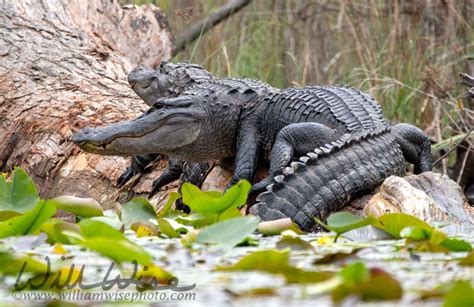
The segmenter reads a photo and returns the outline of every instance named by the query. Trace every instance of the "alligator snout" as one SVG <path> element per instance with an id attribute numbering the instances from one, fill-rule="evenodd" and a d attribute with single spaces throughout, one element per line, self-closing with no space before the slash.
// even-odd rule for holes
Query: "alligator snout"
<path id="1" fill-rule="evenodd" d="M 134 69 L 129 73 L 128 77 L 128 81 L 131 86 L 138 85 L 145 88 L 149 86 L 153 80 L 155 75 L 155 71 L 151 69 L 147 68 L 139 67 Z"/>
<path id="2" fill-rule="evenodd" d="M 88 127 L 82 129 L 76 133 L 72 136 L 72 142 L 76 144 L 77 145 L 82 144 L 88 142 L 93 142 L 97 135 L 95 131 L 95 129 Z"/>

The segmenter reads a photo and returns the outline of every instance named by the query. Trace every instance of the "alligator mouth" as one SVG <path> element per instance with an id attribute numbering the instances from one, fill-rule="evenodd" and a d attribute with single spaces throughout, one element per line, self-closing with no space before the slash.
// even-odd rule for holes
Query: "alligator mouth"
<path id="1" fill-rule="evenodd" d="M 199 133 L 201 126 L 199 117 L 199 113 L 189 109 L 161 109 L 155 111 L 131 120 L 117 123 L 101 128 L 91 128 L 87 127 L 81 130 L 72 136 L 72 141 L 82 149 L 88 152 L 105 155 L 118 155 L 122 156 L 138 154 L 159 153 L 192 143 Z"/>

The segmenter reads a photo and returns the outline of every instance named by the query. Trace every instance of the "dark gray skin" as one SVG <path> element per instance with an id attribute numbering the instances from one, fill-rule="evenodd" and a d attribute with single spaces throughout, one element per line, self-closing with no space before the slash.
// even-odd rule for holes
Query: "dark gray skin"
<path id="1" fill-rule="evenodd" d="M 389 175 L 399 173 L 400 159 L 416 164 L 415 169 L 419 171 L 431 170 L 430 142 L 419 129 L 409 125 L 395 126 L 391 129 L 383 116 L 379 105 L 369 96 L 355 89 L 344 87 L 310 87 L 293 89 L 277 92 L 265 86 L 257 87 L 248 80 L 214 80 L 194 86 L 180 97 L 158 101 L 155 105 L 156 110 L 134 120 L 96 129 L 87 128 L 74 135 L 73 141 L 84 150 L 105 155 L 120 155 L 161 153 L 183 160 L 197 162 L 216 160 L 235 156 L 235 170 L 231 184 L 243 179 L 253 180 L 259 155 L 271 160 L 270 175 L 264 186 L 294 158 L 310 152 L 315 148 L 322 147 L 323 151 L 331 151 L 323 145 L 334 143 L 342 149 L 349 140 L 348 136 L 367 135 L 368 141 L 359 137 L 358 142 L 372 142 L 371 138 L 382 137 L 384 147 L 377 147 L 377 140 L 373 149 L 384 155 L 383 149 L 395 151 L 392 158 L 381 162 L 384 167 L 393 171 L 384 171 L 378 176 L 364 175 L 365 184 L 346 193 L 346 199 L 357 191 L 378 184 Z M 291 217 L 304 229 L 310 229 L 314 223 L 303 220 L 295 210 L 282 214 Z M 273 209 L 269 215 L 262 210 L 254 211 L 266 220 L 283 217 L 273 208 L 268 199 L 263 207 Z M 328 171 L 335 176 L 343 176 L 346 170 L 329 161 Z M 328 209 L 334 211 L 339 209 L 344 200 L 334 194 Z M 356 160 L 344 166 L 358 170 L 356 162 L 364 160 L 364 155 L 361 151 Z M 370 158 L 372 152 L 366 154 L 369 164 L 381 157 Z M 384 131 L 379 135 L 368 134 L 371 130 Z M 315 186 L 321 188 L 325 181 L 320 179 Z M 300 191 L 307 196 L 309 191 Z M 349 145 L 346 150 L 352 150 Z"/>
<path id="2" fill-rule="evenodd" d="M 339 210 L 353 199 L 372 190 L 382 183 L 384 179 L 392 175 L 403 175 L 405 171 L 405 161 L 401 150 L 390 128 L 382 128 L 373 132 L 360 132 L 344 135 L 338 140 L 308 153 L 285 169 L 283 174 L 276 176 L 265 192 L 258 196 L 256 204 L 250 208 L 250 213 L 260 216 L 263 221 L 289 217 L 302 229 L 306 231 L 314 231 L 319 230 L 314 218 L 324 221 L 330 213 Z"/>
<path id="3" fill-rule="evenodd" d="M 182 62 L 174 64 L 165 62 L 162 62 L 159 69 L 155 70 L 146 68 L 137 68 L 131 71 L 128 77 L 128 82 L 137 95 L 145 101 L 148 105 L 152 106 L 157 99 L 175 97 L 196 84 L 209 80 L 213 78 L 212 74 L 199 65 L 186 62 Z M 122 186 L 135 175 L 144 171 L 147 165 L 156 160 L 163 157 L 158 154 L 149 154 L 147 155 L 133 156 L 131 166 L 118 178 L 117 183 L 118 188 Z M 153 196 L 161 187 L 178 179 L 182 176 L 184 162 L 171 159 L 168 167 L 161 176 L 154 181 L 152 190 L 149 197 Z M 195 165 L 196 170 L 191 173 L 196 173 L 203 169 L 204 165 Z M 199 186 L 202 183 L 194 179 L 192 182 Z M 188 166 L 186 169 L 190 170 L 193 166 Z M 192 178 L 189 174 L 186 178 Z"/>

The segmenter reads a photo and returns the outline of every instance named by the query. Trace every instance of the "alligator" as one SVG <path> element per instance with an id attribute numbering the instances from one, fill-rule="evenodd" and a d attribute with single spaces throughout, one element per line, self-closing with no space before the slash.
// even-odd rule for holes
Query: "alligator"
<path id="1" fill-rule="evenodd" d="M 162 60 L 159 68 L 156 70 L 138 67 L 131 71 L 128 76 L 128 82 L 136 94 L 147 104 L 152 107 L 155 101 L 160 98 L 168 98 L 177 96 L 196 84 L 213 79 L 213 75 L 202 67 L 202 66 L 185 61 L 174 64 Z M 200 165 L 185 165 L 185 161 L 178 161 L 173 159 L 169 159 L 169 165 L 165 170 L 162 175 L 153 182 L 153 187 L 149 197 L 155 193 L 163 186 L 180 178 L 186 169 L 189 173 L 182 178 L 196 185 L 200 186 L 203 180 L 202 177 L 210 171 L 210 165 L 207 163 Z M 163 157 L 158 154 L 149 154 L 147 155 L 136 155 L 132 157 L 132 163 L 117 180 L 117 186 L 121 187 L 136 174 L 143 172 L 147 165 L 156 160 Z M 152 108 L 147 112 L 152 112 Z"/>
<path id="2" fill-rule="evenodd" d="M 406 124 L 390 125 L 384 118 L 379 105 L 372 97 L 353 88 L 341 86 L 315 86 L 277 91 L 253 80 L 239 79 L 216 79 L 197 84 L 186 91 L 181 96 L 155 101 L 152 111 L 136 119 L 111 125 L 103 128 L 84 128 L 73 136 L 73 141 L 85 151 L 106 155 L 125 155 L 161 153 L 177 159 L 192 162 L 205 162 L 235 156 L 235 169 L 230 185 L 241 179 L 253 180 L 259 156 L 270 160 L 270 175 L 265 181 L 264 186 L 269 182 L 281 179 L 277 174 L 295 158 L 311 152 L 316 148 L 328 153 L 329 159 L 333 150 L 337 153 L 350 152 L 354 146 L 358 159 L 351 160 L 352 169 L 359 170 L 357 163 L 365 158 L 371 167 L 367 167 L 363 180 L 355 181 L 358 186 L 349 190 L 343 199 L 337 195 L 323 195 L 326 203 L 330 203 L 329 211 L 336 211 L 359 191 L 376 186 L 391 174 L 399 174 L 405 161 L 415 164 L 415 173 L 431 170 L 430 142 L 420 129 Z M 302 218 L 297 209 L 312 211 L 298 203 L 296 210 L 286 211 L 278 204 L 283 198 L 276 193 L 282 184 L 277 182 L 257 198 L 261 200 L 252 211 L 264 219 L 272 219 L 283 216 L 290 216 L 304 230 L 312 229 L 314 222 Z M 337 178 L 347 176 L 347 163 L 341 168 L 334 161 L 325 163 L 328 167 L 327 171 Z M 319 195 L 312 194 L 302 185 L 294 188 L 309 200 Z M 377 171 L 376 166 L 390 164 L 380 176 L 366 174 Z M 327 182 L 320 178 L 318 187 Z M 319 203 L 309 201 L 318 208 Z M 279 200 L 269 201 L 269 196 Z M 382 153 L 386 154 L 385 160 L 381 158 Z"/>

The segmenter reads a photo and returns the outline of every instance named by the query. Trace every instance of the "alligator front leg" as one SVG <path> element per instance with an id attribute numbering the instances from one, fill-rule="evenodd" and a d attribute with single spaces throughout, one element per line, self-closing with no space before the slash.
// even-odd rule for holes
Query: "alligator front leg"
<path id="1" fill-rule="evenodd" d="M 261 144 L 260 137 L 255 124 L 253 126 L 250 122 L 246 124 L 242 125 L 243 127 L 240 131 L 238 136 L 237 145 L 237 151 L 235 159 L 235 168 L 233 176 L 231 181 L 228 186 L 229 187 L 235 184 L 241 179 L 245 179 L 252 182 L 256 172 L 258 160 L 259 147 Z"/>
<path id="2" fill-rule="evenodd" d="M 285 167 L 289 165 L 295 155 L 300 156 L 312 151 L 316 148 L 336 140 L 339 135 L 335 130 L 327 126 L 318 123 L 310 122 L 292 124 L 285 127 L 279 132 L 277 136 L 271 152 L 271 156 L 269 174 L 267 177 L 252 187 L 252 193 L 261 192 L 270 184 L 275 176 Z"/>
<path id="3" fill-rule="evenodd" d="M 395 136 L 398 143 L 402 151 L 404 157 L 407 162 L 414 164 L 414 173 L 416 174 L 432 170 L 431 144 L 429 139 L 421 129 L 409 124 L 402 123 L 392 126 L 392 132 Z"/>
<path id="4" fill-rule="evenodd" d="M 121 187 L 127 182 L 135 175 L 144 171 L 145 167 L 155 160 L 161 155 L 157 154 L 150 154 L 148 155 L 141 155 L 133 156 L 131 165 L 125 170 L 117 180 L 117 187 Z"/>
<path id="5" fill-rule="evenodd" d="M 152 190 L 149 194 L 148 198 L 150 198 L 164 186 L 180 178 L 183 172 L 183 166 L 185 162 L 170 158 L 168 161 L 168 166 L 160 176 L 153 182 L 153 186 Z"/>
<path id="6" fill-rule="evenodd" d="M 184 183 L 188 182 L 200 188 L 207 176 L 213 168 L 215 164 L 214 162 L 206 163 L 196 163 L 184 162 L 183 165 L 179 183 L 178 191 L 181 195 L 181 188 Z M 176 209 L 189 213 L 190 211 L 189 207 L 182 203 L 182 197 L 176 201 Z"/>

